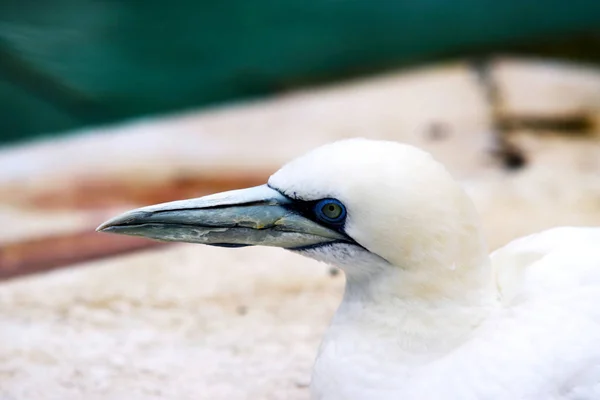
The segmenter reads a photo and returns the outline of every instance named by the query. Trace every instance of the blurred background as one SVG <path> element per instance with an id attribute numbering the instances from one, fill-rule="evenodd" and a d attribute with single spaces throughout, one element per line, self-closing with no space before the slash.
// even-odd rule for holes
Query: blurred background
<path id="1" fill-rule="evenodd" d="M 140 398 L 283 399 L 306 398 L 310 367 L 319 338 L 339 300 L 344 279 L 329 268 L 274 249 L 223 250 L 189 245 L 166 245 L 139 239 L 97 234 L 93 229 L 103 220 L 129 208 L 263 183 L 280 165 L 314 147 L 341 138 L 360 136 L 408 142 L 432 152 L 465 186 L 481 213 L 491 250 L 516 237 L 558 225 L 600 225 L 600 2 L 590 0 L 502 1 L 473 0 L 371 1 L 364 0 L 290 1 L 149 1 L 1 0 L 0 15 L 0 398 Z"/>

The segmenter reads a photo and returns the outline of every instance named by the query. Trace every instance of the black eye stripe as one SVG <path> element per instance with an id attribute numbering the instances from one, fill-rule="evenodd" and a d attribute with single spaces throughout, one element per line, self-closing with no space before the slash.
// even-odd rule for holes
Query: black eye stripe
<path id="1" fill-rule="evenodd" d="M 338 202 L 343 208 L 342 218 L 335 220 L 320 217 L 315 210 L 318 206 L 319 203 L 325 200 L 338 200 L 332 199 L 323 199 L 310 201 L 291 199 L 292 203 L 284 205 L 284 207 L 303 216 L 308 219 L 318 223 L 347 236 L 344 229 L 345 226 L 346 212 L 345 208 L 341 202 Z"/>
<path id="2" fill-rule="evenodd" d="M 290 200 L 292 202 L 283 206 L 291 211 L 299 214 L 308 219 L 325 226 L 344 235 L 353 242 L 355 241 L 347 235 L 345 231 L 345 224 L 347 213 L 346 209 L 343 203 L 336 199 L 332 198 L 326 198 L 315 200 L 305 200 L 301 198 L 294 192 L 290 195 L 270 185 L 268 185 L 271 189 L 275 190 Z M 315 208 L 318 203 L 327 200 L 336 201 L 344 210 L 343 217 L 338 221 L 329 221 L 318 218 L 315 212 Z"/>
<path id="3" fill-rule="evenodd" d="M 317 218 L 314 212 L 314 208 L 317 203 L 327 199 L 311 200 L 305 200 L 299 197 L 295 191 L 290 195 L 274 187 L 269 184 L 268 186 L 290 200 L 292 202 L 282 206 L 293 212 L 297 213 L 308 219 L 325 226 L 343 235 L 347 238 L 347 242 L 342 241 L 338 241 L 301 247 L 290 249 L 289 250 L 299 251 L 329 247 L 337 245 L 350 245 L 357 246 L 367 252 L 371 251 L 356 241 L 345 232 L 345 226 L 347 211 L 341 223 L 335 224 L 326 223 L 323 221 Z M 387 262 L 383 257 L 382 259 Z"/>

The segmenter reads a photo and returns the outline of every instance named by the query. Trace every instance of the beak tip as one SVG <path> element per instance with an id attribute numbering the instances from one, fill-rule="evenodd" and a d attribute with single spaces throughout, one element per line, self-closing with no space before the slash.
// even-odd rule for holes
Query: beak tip
<path id="1" fill-rule="evenodd" d="M 95 229 L 96 232 L 103 232 L 107 230 L 110 226 L 108 223 L 109 222 L 104 222 Z"/>
<path id="2" fill-rule="evenodd" d="M 121 227 L 129 225 L 134 223 L 138 220 L 142 220 L 150 215 L 150 213 L 143 211 L 138 211 L 138 209 L 135 209 L 116 216 L 104 222 L 98 226 L 95 230 L 97 232 L 110 232 L 114 230 L 113 228 Z"/>
<path id="3" fill-rule="evenodd" d="M 127 225 L 127 223 L 132 222 L 130 216 L 131 212 L 122 214 L 108 220 L 99 225 L 96 229 L 96 232 L 108 232 L 112 230 L 111 228 L 122 225 Z"/>

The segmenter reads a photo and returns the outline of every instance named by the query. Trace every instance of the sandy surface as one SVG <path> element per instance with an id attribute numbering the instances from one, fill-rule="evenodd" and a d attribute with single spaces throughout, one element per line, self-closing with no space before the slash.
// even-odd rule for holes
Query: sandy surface
<path id="1" fill-rule="evenodd" d="M 279 249 L 253 248 L 234 251 L 207 247 L 183 245 L 107 261 L 4 284 L 0 290 L 0 398 L 5 399 L 221 399 L 305 399 L 310 368 L 322 333 L 339 300 L 343 282 L 343 275 L 331 276 L 328 267 Z"/>

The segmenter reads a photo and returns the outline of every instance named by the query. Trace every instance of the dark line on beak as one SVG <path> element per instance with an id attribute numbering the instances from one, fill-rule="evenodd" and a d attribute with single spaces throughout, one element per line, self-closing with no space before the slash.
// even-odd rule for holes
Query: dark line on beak
<path id="1" fill-rule="evenodd" d="M 245 244 L 241 244 L 223 243 L 216 243 L 212 244 L 206 244 L 208 245 L 217 247 L 230 248 L 234 248 L 249 247 L 254 245 Z"/>

